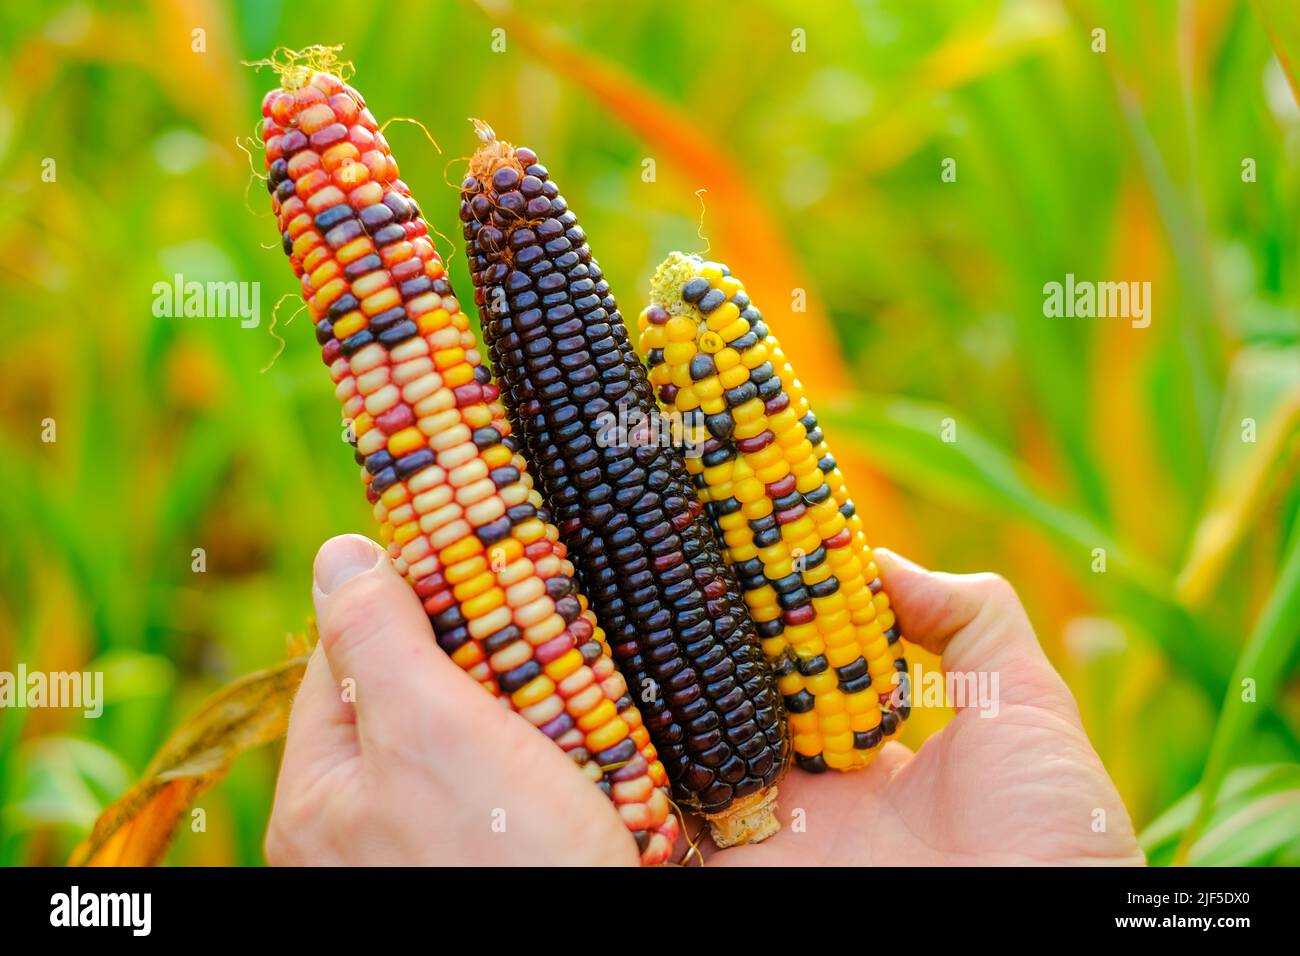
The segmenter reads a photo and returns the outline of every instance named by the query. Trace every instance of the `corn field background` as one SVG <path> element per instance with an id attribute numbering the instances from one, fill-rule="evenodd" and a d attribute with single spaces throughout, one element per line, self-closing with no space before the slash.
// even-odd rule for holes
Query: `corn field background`
<path id="1" fill-rule="evenodd" d="M 273 74 L 245 66 L 281 45 L 342 44 L 375 116 L 419 119 L 443 152 L 413 123 L 395 123 L 385 132 L 428 221 L 451 238 L 453 283 L 469 296 L 454 189 L 475 142 L 466 116 L 483 117 L 505 138 L 535 146 L 562 177 L 626 314 L 636 316 L 653 269 L 669 249 L 710 250 L 746 278 L 820 408 L 873 541 L 945 571 L 997 570 L 1016 585 L 1156 863 L 1300 863 L 1300 311 L 1300 14 L 1291 0 L 972 0 L 746 4 L 654 2 L 313 4 L 265 2 L 55 3 L 5 5 L 0 20 L 0 671 L 102 671 L 105 705 L 98 720 L 64 709 L 0 709 L 0 864 L 62 864 L 102 809 L 136 780 L 170 731 L 221 685 L 286 659 L 286 636 L 308 627 L 311 557 L 328 535 L 373 528 L 307 319 L 275 301 L 292 292 L 264 189 L 246 157 Z M 205 826 L 182 826 L 169 863 L 258 865 L 279 755 L 274 745 L 248 753 L 200 802 Z M 1085 280 L 1151 283 L 1151 323 L 1044 315 L 1045 283 Z M 153 287 L 179 273 L 188 280 L 259 283 L 260 319 L 155 317 Z M 917 747 L 948 712 L 918 707 L 904 741 Z"/>

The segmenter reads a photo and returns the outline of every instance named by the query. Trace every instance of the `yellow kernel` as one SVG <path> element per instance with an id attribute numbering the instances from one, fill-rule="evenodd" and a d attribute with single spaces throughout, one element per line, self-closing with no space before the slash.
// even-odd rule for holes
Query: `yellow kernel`
<path id="1" fill-rule="evenodd" d="M 464 602 L 484 593 L 494 585 L 495 577 L 491 572 L 487 570 L 484 562 L 484 570 L 480 573 L 461 582 L 453 587 L 453 594 L 458 601 Z"/>
<path id="2" fill-rule="evenodd" d="M 825 655 L 831 668 L 842 668 L 854 662 L 860 656 L 856 644 L 851 642 L 846 645 L 842 644 L 836 646 L 828 637 L 827 641 L 828 647 Z"/>
<path id="3" fill-rule="evenodd" d="M 586 741 L 588 750 L 593 753 L 598 753 L 608 749 L 619 743 L 629 735 L 631 729 L 625 720 L 618 718 L 609 721 L 603 726 L 588 734 Z"/>
<path id="4" fill-rule="evenodd" d="M 821 752 L 821 736 L 816 733 L 793 734 L 792 742 L 794 750 L 801 755 L 810 757 L 815 756 Z"/>
<path id="5" fill-rule="evenodd" d="M 829 768 L 839 770 L 846 770 L 851 766 L 854 760 L 852 745 L 853 740 L 852 733 L 838 736 L 833 739 L 829 737 L 825 738 L 826 750 L 821 755 Z"/>
<path id="6" fill-rule="evenodd" d="M 580 668 L 583 662 L 581 652 L 574 648 L 544 666 L 544 673 L 554 681 L 562 681 Z"/>
<path id="7" fill-rule="evenodd" d="M 881 723 L 882 715 L 877 701 L 874 694 L 870 691 L 865 691 L 858 694 L 850 695 L 850 698 L 863 698 L 864 702 L 857 706 L 856 711 L 850 706 L 850 725 L 853 731 L 860 733 L 866 733 L 876 728 Z"/>
<path id="8" fill-rule="evenodd" d="M 447 567 L 444 573 L 444 578 L 448 584 L 455 585 L 471 579 L 487 570 L 487 561 L 481 556 L 476 556 Z"/>
<path id="9" fill-rule="evenodd" d="M 494 587 L 489 590 L 462 603 L 462 613 L 465 618 L 472 620 L 483 616 L 504 605 L 504 595 L 500 588 Z"/>
<path id="10" fill-rule="evenodd" d="M 839 713 L 822 718 L 820 723 L 821 731 L 829 748 L 831 735 L 850 733 L 850 716 L 846 713 Z"/>
<path id="11" fill-rule="evenodd" d="M 755 502 L 765 498 L 765 489 L 762 483 L 751 476 L 735 483 L 735 497 L 743 503 Z"/>
<path id="12" fill-rule="evenodd" d="M 535 517 L 515 526 L 512 533 L 513 537 L 526 544 L 532 543 L 545 536 L 546 529 L 544 523 Z"/>
<path id="13" fill-rule="evenodd" d="M 434 358 L 435 367 L 440 371 L 451 368 L 456 365 L 463 362 L 465 357 L 464 349 L 456 347 L 437 350 L 433 358 Z"/>
<path id="14" fill-rule="evenodd" d="M 366 325 L 366 317 L 359 311 L 353 311 L 348 313 L 333 324 L 333 335 L 341 341 L 362 330 Z"/>
<path id="15" fill-rule="evenodd" d="M 739 365 L 737 365 L 728 369 L 724 372 L 720 372 L 718 377 L 724 388 L 729 389 L 733 389 L 743 384 L 748 381 L 750 376 L 749 369 Z"/>
<path id="16" fill-rule="evenodd" d="M 780 693 L 784 696 L 791 696 L 803 689 L 802 675 L 795 672 L 778 678 L 777 683 L 777 687 Z"/>
<path id="17" fill-rule="evenodd" d="M 389 453 L 394 457 L 400 457 L 425 446 L 426 437 L 416 426 L 409 426 L 395 433 L 389 437 L 388 446 Z"/>
<path id="18" fill-rule="evenodd" d="M 443 566 L 451 565 L 483 552 L 483 545 L 476 536 L 470 534 L 442 549 L 439 556 Z"/>
<path id="19" fill-rule="evenodd" d="M 554 682 L 544 674 L 535 678 L 511 696 L 511 702 L 516 709 L 531 706 L 549 697 L 555 690 Z"/>
<path id="20" fill-rule="evenodd" d="M 806 678 L 808 691 L 817 699 L 816 707 L 819 713 L 839 713 L 843 708 L 843 693 L 837 689 L 838 677 L 830 668 L 820 673 Z"/>
<path id="21" fill-rule="evenodd" d="M 464 670 L 469 670 L 484 660 L 484 656 L 480 646 L 472 641 L 468 641 L 451 654 L 451 659 Z"/>
<path id="22" fill-rule="evenodd" d="M 719 332 L 739 320 L 740 312 L 739 308 L 732 302 L 725 302 L 707 317 L 707 328 L 715 332 Z M 723 336 L 723 338 L 729 340 L 734 337 Z M 749 324 L 746 322 L 746 332 Z"/>
<path id="23" fill-rule="evenodd" d="M 693 342 L 670 342 L 664 349 L 665 362 L 671 366 L 679 366 L 688 364 L 697 352 Z"/>
<path id="24" fill-rule="evenodd" d="M 405 485 L 399 482 L 386 489 L 381 496 L 381 502 L 385 508 L 392 510 L 406 502 L 408 498 L 408 491 Z"/>
<path id="25" fill-rule="evenodd" d="M 605 698 L 595 707 L 582 716 L 578 718 L 577 723 L 578 727 L 585 732 L 590 732 L 600 727 L 617 716 L 617 711 L 613 701 Z"/>
<path id="26" fill-rule="evenodd" d="M 467 384 L 473 380 L 474 368 L 466 361 L 445 370 L 443 374 L 445 385 L 449 388 L 455 388 Z"/>
<path id="27" fill-rule="evenodd" d="M 692 343 L 692 349 L 696 335 L 697 327 L 696 323 L 682 316 L 676 316 L 669 319 L 664 328 L 666 338 L 669 343 Z"/>
<path id="28" fill-rule="evenodd" d="M 705 402 L 721 401 L 723 387 L 716 376 L 712 376 L 706 379 L 697 382 L 692 386 L 695 393 L 699 398 L 702 406 Z M 726 408 L 725 403 L 722 403 L 720 410 Z"/>

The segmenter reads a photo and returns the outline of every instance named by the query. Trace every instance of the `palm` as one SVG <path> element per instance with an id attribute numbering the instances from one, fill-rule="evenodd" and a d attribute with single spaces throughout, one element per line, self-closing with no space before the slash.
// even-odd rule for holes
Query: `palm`
<path id="1" fill-rule="evenodd" d="M 913 754 L 900 744 L 889 744 L 870 767 L 863 772 L 814 776 L 793 770 L 779 786 L 783 830 L 763 843 L 709 855 L 709 865 L 920 865 L 1142 863 L 1142 858 L 1125 810 L 1074 713 L 1031 703 L 1004 703 L 996 717 L 984 718 L 975 710 L 964 710 Z"/>

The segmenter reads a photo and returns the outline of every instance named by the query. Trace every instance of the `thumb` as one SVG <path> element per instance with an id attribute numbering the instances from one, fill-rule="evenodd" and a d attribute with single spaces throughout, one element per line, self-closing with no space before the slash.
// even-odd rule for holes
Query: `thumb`
<path id="1" fill-rule="evenodd" d="M 1077 722 L 1079 714 L 1071 693 L 1045 655 L 1020 600 L 1012 586 L 999 575 L 988 573 L 961 575 L 930 571 L 886 549 L 873 549 L 883 582 L 905 638 L 942 657 L 945 672 L 972 675 L 986 674 L 998 683 L 997 695 L 1002 703 L 1026 703 L 1050 708 Z"/>
<path id="2" fill-rule="evenodd" d="M 361 535 L 344 535 L 330 539 L 321 548 L 315 559 L 313 593 L 321 642 L 334 680 L 342 686 L 344 698 L 354 703 L 363 752 L 368 744 L 393 747 L 410 738 L 412 725 L 428 728 L 438 720 L 439 701 L 456 697 L 462 681 L 477 694 L 473 684 L 438 648 L 427 615 L 411 587 L 400 577 L 379 545 Z"/>

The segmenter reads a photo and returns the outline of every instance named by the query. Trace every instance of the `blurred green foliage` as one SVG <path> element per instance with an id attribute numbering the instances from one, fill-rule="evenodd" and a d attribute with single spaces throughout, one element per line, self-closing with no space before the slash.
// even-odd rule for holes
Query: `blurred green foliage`
<path id="1" fill-rule="evenodd" d="M 457 161 L 475 145 L 466 115 L 487 118 L 505 138 L 534 146 L 564 185 L 628 314 L 636 314 L 649 275 L 667 251 L 723 237 L 737 202 L 761 209 L 783 244 L 766 251 L 711 249 L 748 279 L 779 261 L 819 300 L 805 316 L 783 301 L 760 302 L 779 336 L 803 334 L 792 356 L 843 446 L 872 464 L 848 478 L 874 539 L 938 568 L 1000 571 L 1016 584 L 1156 862 L 1300 863 L 1300 699 L 1295 678 L 1300 628 L 1300 489 L 1296 435 L 1300 412 L 1300 106 L 1272 47 L 1295 43 L 1286 3 L 1225 0 L 979 0 L 745 4 L 653 2 L 339 4 L 160 2 L 8 4 L 0 15 L 0 274 L 5 347 L 0 352 L 0 669 L 103 670 L 108 703 L 97 721 L 66 710 L 0 710 L 0 864 L 58 863 L 198 701 L 235 676 L 281 659 L 287 634 L 306 626 L 311 558 L 322 539 L 371 525 L 317 350 L 291 296 L 275 316 L 284 351 L 271 333 L 272 305 L 297 287 L 285 266 L 265 194 L 235 140 L 250 146 L 271 74 L 241 65 L 285 46 L 340 42 L 377 117 L 417 117 L 441 143 L 443 156 L 410 124 L 386 134 L 431 225 L 455 239 Z M 258 864 L 278 754 L 249 754 L 204 801 L 207 832 L 183 831 L 170 860 L 190 864 Z M 1044 317 L 1042 286 L 1065 278 L 1153 283 L 1153 323 Z M 153 285 L 178 273 L 192 280 L 260 282 L 261 323 L 153 316 Z M 666 128 L 727 157 L 726 183 L 677 162 Z M 457 288 L 468 293 L 462 252 L 443 243 Z M 942 717 L 920 718 L 909 732 L 914 746 Z M 193 572 L 193 548 L 205 549 L 206 571 Z"/>

